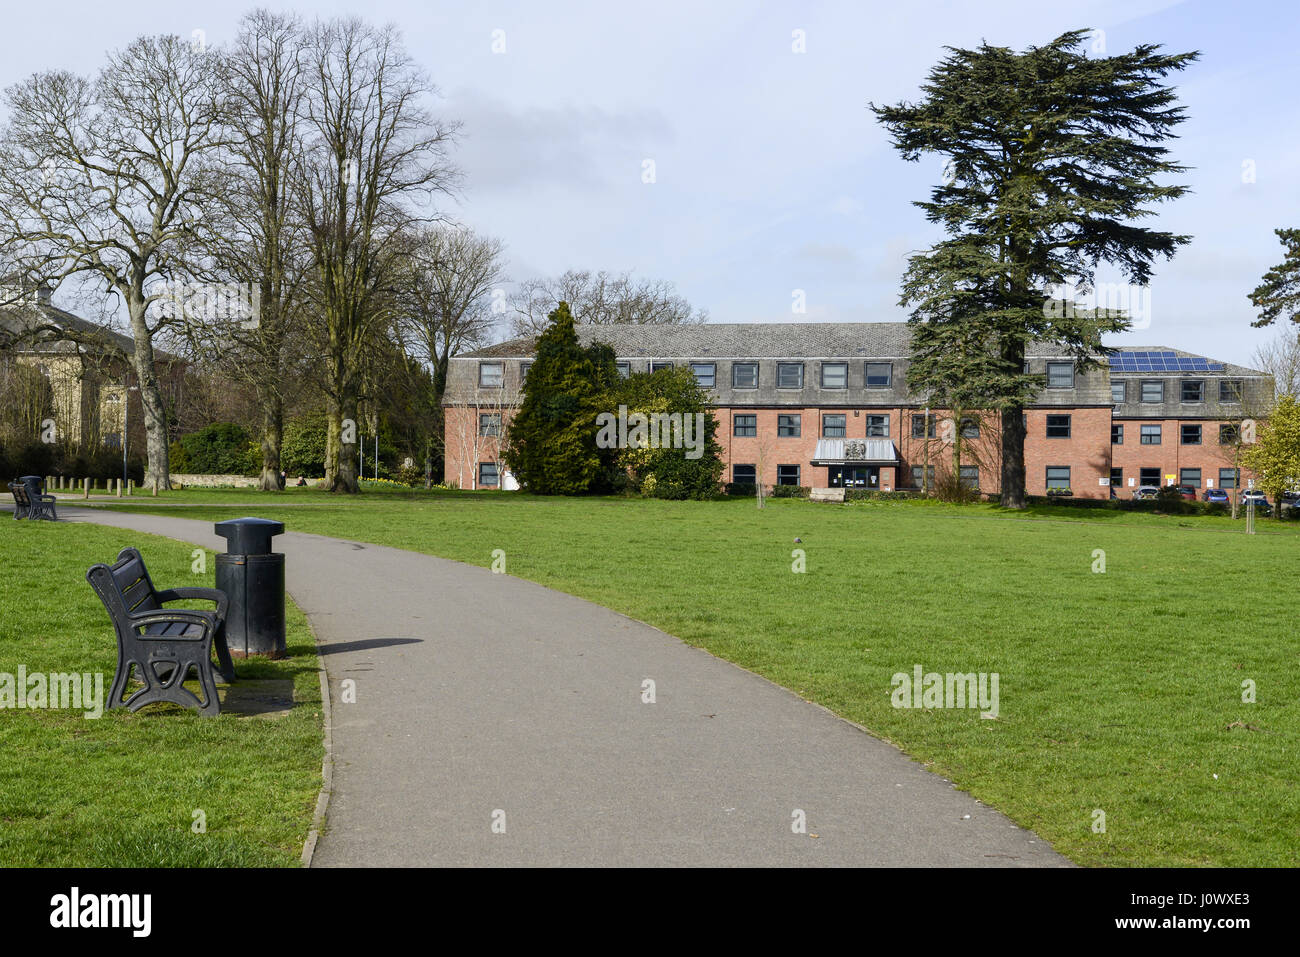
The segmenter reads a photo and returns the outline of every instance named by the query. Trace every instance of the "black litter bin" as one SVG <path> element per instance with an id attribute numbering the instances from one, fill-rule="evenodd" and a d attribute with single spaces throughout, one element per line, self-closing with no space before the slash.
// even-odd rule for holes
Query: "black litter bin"
<path id="1" fill-rule="evenodd" d="M 229 600 L 226 634 L 227 645 L 233 654 L 282 657 L 286 652 L 285 603 L 285 555 L 271 552 L 271 538 L 284 532 L 284 523 L 259 518 L 247 517 L 215 523 L 215 532 L 228 540 L 227 553 L 216 556 L 216 588 L 226 594 Z"/>
<path id="2" fill-rule="evenodd" d="M 34 475 L 29 475 L 20 477 L 19 481 L 25 486 L 29 496 L 34 497 L 44 492 L 43 485 L 44 481 L 43 477 Z"/>

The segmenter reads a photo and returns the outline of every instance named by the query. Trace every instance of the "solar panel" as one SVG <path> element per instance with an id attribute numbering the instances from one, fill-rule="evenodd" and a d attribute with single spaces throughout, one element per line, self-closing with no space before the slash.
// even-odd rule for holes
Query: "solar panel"
<path id="1" fill-rule="evenodd" d="M 1226 367 L 1221 363 L 1212 362 L 1203 357 L 1181 356 L 1171 351 L 1125 351 L 1113 354 L 1110 358 L 1111 369 L 1123 372 L 1153 373 L 1158 372 L 1224 372 Z"/>

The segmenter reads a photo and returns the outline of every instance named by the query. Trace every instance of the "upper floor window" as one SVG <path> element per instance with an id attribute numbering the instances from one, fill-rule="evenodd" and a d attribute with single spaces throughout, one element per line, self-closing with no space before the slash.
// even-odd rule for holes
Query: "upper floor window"
<path id="1" fill-rule="evenodd" d="M 530 368 L 533 363 L 530 361 L 526 362 L 521 362 L 520 367 L 520 381 L 522 382 L 526 380 Z"/>
<path id="2" fill-rule="evenodd" d="M 1141 382 L 1141 401 L 1144 403 L 1160 403 L 1164 401 L 1164 382 L 1160 380 L 1145 380 Z"/>
<path id="3" fill-rule="evenodd" d="M 840 362 L 822 362 L 821 367 L 821 387 L 825 389 L 847 389 L 848 363 Z"/>
<path id="4" fill-rule="evenodd" d="M 631 365 L 630 361 L 617 361 L 616 365 L 619 375 L 625 378 L 631 375 Z"/>
<path id="5" fill-rule="evenodd" d="M 481 413 L 479 416 L 479 436 L 500 436 L 501 432 L 502 417 L 500 413 Z"/>
<path id="6" fill-rule="evenodd" d="M 1236 403 L 1241 401 L 1242 395 L 1242 384 L 1241 380 L 1230 380 L 1226 379 L 1219 382 L 1219 398 L 1220 402 L 1231 402 Z"/>
<path id="7" fill-rule="evenodd" d="M 1181 444 L 1186 445 L 1198 445 L 1202 444 L 1202 424 L 1189 424 L 1185 423 L 1181 425 Z"/>
<path id="8" fill-rule="evenodd" d="M 889 388 L 892 383 L 892 363 L 868 362 L 865 365 L 865 387 L 869 389 L 874 388 Z"/>
<path id="9" fill-rule="evenodd" d="M 1069 438 L 1071 434 L 1071 416 L 1067 414 L 1046 416 L 1046 438 Z"/>
<path id="10" fill-rule="evenodd" d="M 890 420 L 888 415 L 866 415 L 866 435 L 868 438 L 879 437 L 888 437 L 890 432 Z"/>
<path id="11" fill-rule="evenodd" d="M 921 414 L 912 414 L 911 419 L 911 434 L 913 438 L 934 438 L 936 434 L 936 417 L 932 414 L 928 416 Z"/>
<path id="12" fill-rule="evenodd" d="M 978 439 L 980 436 L 980 425 L 979 420 L 972 417 L 966 416 L 961 419 L 960 428 L 962 438 L 969 439 Z"/>
<path id="13" fill-rule="evenodd" d="M 1199 403 L 1204 401 L 1205 395 L 1205 384 L 1203 380 L 1181 380 L 1180 397 L 1181 401 L 1185 403 Z"/>
<path id="14" fill-rule="evenodd" d="M 1054 389 L 1069 389 L 1074 387 L 1075 370 L 1073 362 L 1047 362 L 1047 388 Z"/>
<path id="15" fill-rule="evenodd" d="M 665 369 L 671 369 L 675 367 L 672 361 L 653 361 L 651 364 L 651 373 Z"/>
<path id="16" fill-rule="evenodd" d="M 690 367 L 698 385 L 702 388 L 713 388 L 715 383 L 715 377 L 716 367 L 714 363 L 692 363 Z"/>
<path id="17" fill-rule="evenodd" d="M 822 418 L 823 427 L 822 432 L 823 436 L 829 438 L 843 438 L 846 434 L 846 414 L 824 414 Z"/>
<path id="18" fill-rule="evenodd" d="M 1154 445 L 1161 444 L 1162 440 L 1162 426 L 1158 424 L 1142 424 L 1140 427 L 1140 444 L 1147 445 Z"/>
<path id="19" fill-rule="evenodd" d="M 799 437 L 801 433 L 801 415 L 797 414 L 786 414 L 778 416 L 778 437 Z"/>
<path id="20" fill-rule="evenodd" d="M 479 387 L 484 388 L 500 388 L 503 384 L 503 364 L 499 362 L 480 362 L 479 367 Z"/>
<path id="21" fill-rule="evenodd" d="M 735 362 L 732 366 L 732 387 L 738 389 L 755 389 L 758 385 L 758 364 L 753 362 Z"/>
<path id="22" fill-rule="evenodd" d="M 735 414 L 733 417 L 733 435 L 739 437 L 754 437 L 757 435 L 756 418 L 756 414 Z"/>
<path id="23" fill-rule="evenodd" d="M 1112 404 L 1123 404 L 1126 400 L 1126 381 L 1121 379 L 1112 379 L 1110 382 Z"/>
<path id="24" fill-rule="evenodd" d="M 777 364 L 777 389 L 802 389 L 804 368 L 802 363 L 783 362 Z"/>

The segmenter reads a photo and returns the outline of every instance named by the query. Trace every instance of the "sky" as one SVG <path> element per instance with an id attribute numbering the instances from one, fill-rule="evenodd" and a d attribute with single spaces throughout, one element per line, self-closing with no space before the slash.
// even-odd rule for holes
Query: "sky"
<path id="1" fill-rule="evenodd" d="M 1300 225 L 1300 111 L 1294 51 L 1300 39 L 1300 6 L 1280 0 L 1243 4 L 1157 0 L 967 3 L 676 2 L 645 4 L 569 2 L 520 3 L 367 1 L 263 3 L 312 17 L 351 14 L 400 27 L 408 49 L 439 87 L 433 110 L 464 125 L 454 158 L 463 172 L 463 187 L 444 207 L 447 217 L 505 241 L 511 280 L 581 268 L 669 280 L 714 322 L 902 321 L 907 314 L 896 302 L 907 257 L 939 238 L 915 205 L 942 176 L 942 157 L 907 164 L 890 145 L 867 105 L 913 99 L 945 47 L 991 44 L 1022 49 L 1076 28 L 1090 28 L 1099 54 L 1156 42 L 1172 52 L 1200 50 L 1201 60 L 1173 78 L 1189 116 L 1171 145 L 1192 193 L 1161 208 L 1147 224 L 1194 237 L 1170 262 L 1158 261 L 1141 325 L 1107 344 L 1168 346 L 1250 366 L 1255 348 L 1282 333 L 1277 327 L 1257 330 L 1247 294 L 1283 253 L 1273 229 Z M 0 86 L 49 68 L 94 72 L 106 52 L 144 33 L 174 33 L 219 45 L 229 40 L 250 3 L 137 0 L 19 4 L 9 0 Z"/>

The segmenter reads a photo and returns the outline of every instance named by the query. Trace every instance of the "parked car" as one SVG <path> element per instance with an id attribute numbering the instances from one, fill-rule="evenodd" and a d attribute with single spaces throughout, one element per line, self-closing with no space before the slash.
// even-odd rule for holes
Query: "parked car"
<path id="1" fill-rule="evenodd" d="M 1280 509 L 1285 510 L 1295 509 L 1300 503 L 1300 492 L 1292 491 L 1284 491 L 1281 496 L 1278 503 Z"/>
<path id="2" fill-rule="evenodd" d="M 1219 488 L 1208 488 L 1203 492 L 1202 499 L 1205 503 L 1229 504 L 1230 500 L 1229 496 L 1226 490 Z"/>
<path id="3" fill-rule="evenodd" d="M 1147 485 L 1143 485 L 1136 488 L 1133 494 L 1133 500 L 1153 500 L 1157 498 L 1159 491 L 1158 486 Z"/>
<path id="4" fill-rule="evenodd" d="M 1197 497 L 1196 490 L 1193 486 L 1185 485 L 1174 486 L 1181 497 L 1185 500 L 1195 502 Z"/>
<path id="5" fill-rule="evenodd" d="M 1264 492 L 1256 489 L 1247 489 L 1242 492 L 1241 499 L 1242 508 L 1246 507 L 1247 503 L 1253 501 L 1256 513 L 1268 516 L 1271 512 L 1271 507 Z"/>

